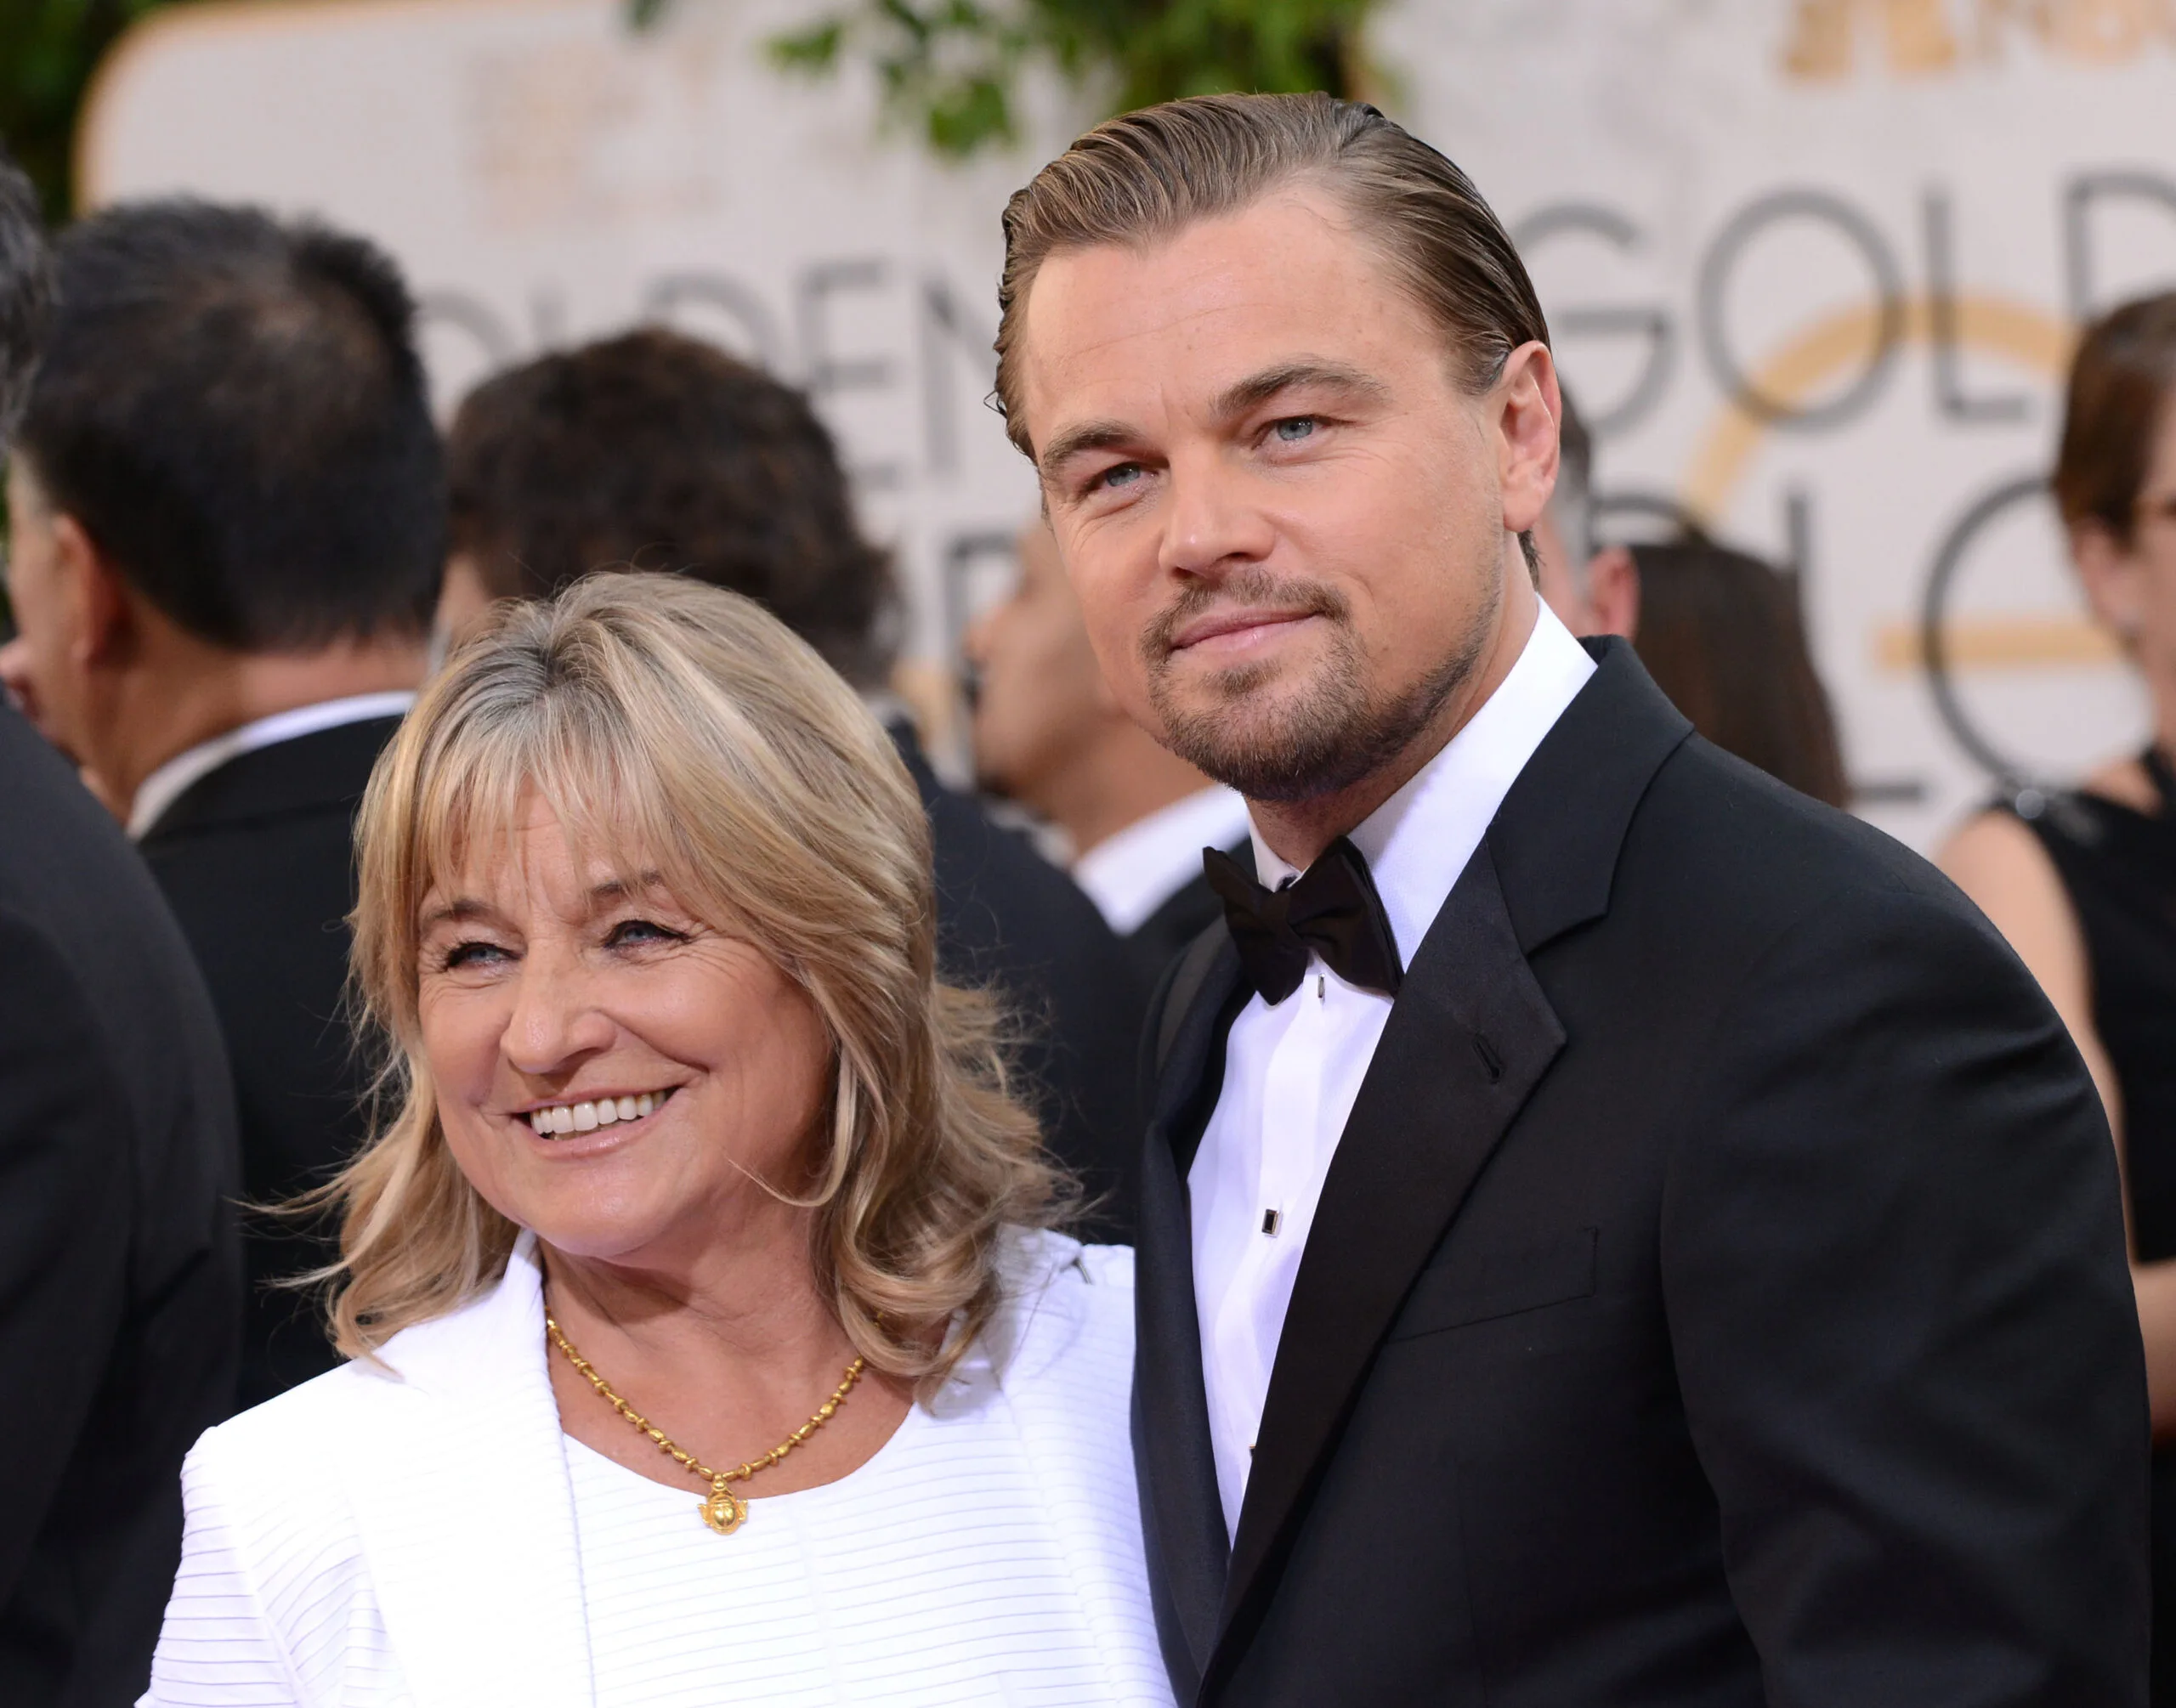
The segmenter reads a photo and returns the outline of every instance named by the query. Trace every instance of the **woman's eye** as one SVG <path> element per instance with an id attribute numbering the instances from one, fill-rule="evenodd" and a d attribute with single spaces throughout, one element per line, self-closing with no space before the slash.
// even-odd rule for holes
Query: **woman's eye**
<path id="1" fill-rule="evenodd" d="M 497 945 L 484 942 L 472 941 L 456 944 L 446 951 L 441 958 L 441 967 L 447 971 L 486 964 L 502 956 L 504 952 Z"/>
<path id="2" fill-rule="evenodd" d="M 1301 416 L 1281 419 L 1272 424 L 1272 433 L 1281 442 L 1289 444 L 1300 442 L 1313 436 L 1319 425 L 1318 418 Z"/>
<path id="3" fill-rule="evenodd" d="M 684 935 L 647 920 L 631 919 L 621 921 L 613 926 L 606 939 L 607 946 L 612 947 L 684 941 Z"/>

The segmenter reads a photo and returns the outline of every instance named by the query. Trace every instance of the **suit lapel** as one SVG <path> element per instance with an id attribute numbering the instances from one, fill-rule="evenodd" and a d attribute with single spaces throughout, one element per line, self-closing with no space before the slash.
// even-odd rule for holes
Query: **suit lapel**
<path id="1" fill-rule="evenodd" d="M 354 1456 L 375 1473 L 353 1479 L 349 1488 L 390 1642 L 419 1708 L 476 1708 L 496 1703 L 531 1708 L 590 1704 L 592 1694 L 578 1543 L 559 1417 L 546 1371 L 540 1272 L 525 1237 L 497 1289 L 468 1309 L 410 1333 L 411 1344 L 387 1349 L 408 1391 L 370 1417 L 372 1440 Z"/>
<path id="2" fill-rule="evenodd" d="M 1136 1368 L 1134 1398 L 1134 1433 L 1144 1527 L 1160 1630 L 1176 1680 L 1181 1674 L 1170 1627 L 1177 1626 L 1194 1677 L 1200 1677 L 1214 1647 L 1224 1594 L 1228 1541 L 1217 1485 L 1208 1420 L 1192 1260 L 1191 1220 L 1184 1178 L 1200 1128 L 1221 1080 L 1223 1042 L 1244 991 L 1237 953 L 1224 942 L 1173 1042 L 1147 1134 L 1136 1247 Z"/>

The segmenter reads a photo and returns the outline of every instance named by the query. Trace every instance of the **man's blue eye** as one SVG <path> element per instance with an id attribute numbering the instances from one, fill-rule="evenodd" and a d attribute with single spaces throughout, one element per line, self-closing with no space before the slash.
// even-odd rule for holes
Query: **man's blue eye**
<path id="1" fill-rule="evenodd" d="M 1280 439 L 1288 443 L 1297 442 L 1312 435 L 1318 426 L 1317 419 L 1310 417 L 1295 417 L 1280 420 L 1275 423 L 1273 430 Z"/>
<path id="2" fill-rule="evenodd" d="M 1115 466 L 1102 473 L 1100 483 L 1108 488 L 1130 484 L 1141 477 L 1142 471 L 1138 464 L 1127 463 Z"/>

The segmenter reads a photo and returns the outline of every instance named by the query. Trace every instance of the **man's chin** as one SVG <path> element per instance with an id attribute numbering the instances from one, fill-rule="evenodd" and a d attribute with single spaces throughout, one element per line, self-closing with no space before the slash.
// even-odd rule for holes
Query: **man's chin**
<path id="1" fill-rule="evenodd" d="M 1352 745 L 1346 734 L 1350 709 L 1326 703 L 1323 696 L 1266 689 L 1239 697 L 1163 705 L 1163 744 L 1205 774 L 1255 800 L 1308 800 L 1345 785 Z"/>

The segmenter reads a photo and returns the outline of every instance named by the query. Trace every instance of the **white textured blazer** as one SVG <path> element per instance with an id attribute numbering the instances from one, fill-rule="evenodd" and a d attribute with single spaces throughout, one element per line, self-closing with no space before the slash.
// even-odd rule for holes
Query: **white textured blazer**
<path id="1" fill-rule="evenodd" d="M 456 1314 L 402 1331 L 382 1351 L 383 1371 L 354 1361 L 207 1432 L 184 1468 L 187 1518 L 184 1558 L 145 1704 L 308 1705 L 308 1708 L 592 1708 L 593 1695 L 567 1449 L 546 1365 L 541 1270 L 531 1236 L 524 1235 L 499 1284 Z M 1133 1332 L 1132 1252 L 1043 1235 L 1021 1236 L 1008 1264 L 1012 1298 L 955 1379 L 994 1383 L 1012 1411 L 1114 1688 L 1095 1700 L 1164 1705 L 1170 1700 L 1148 1598 L 1128 1423 Z"/>

